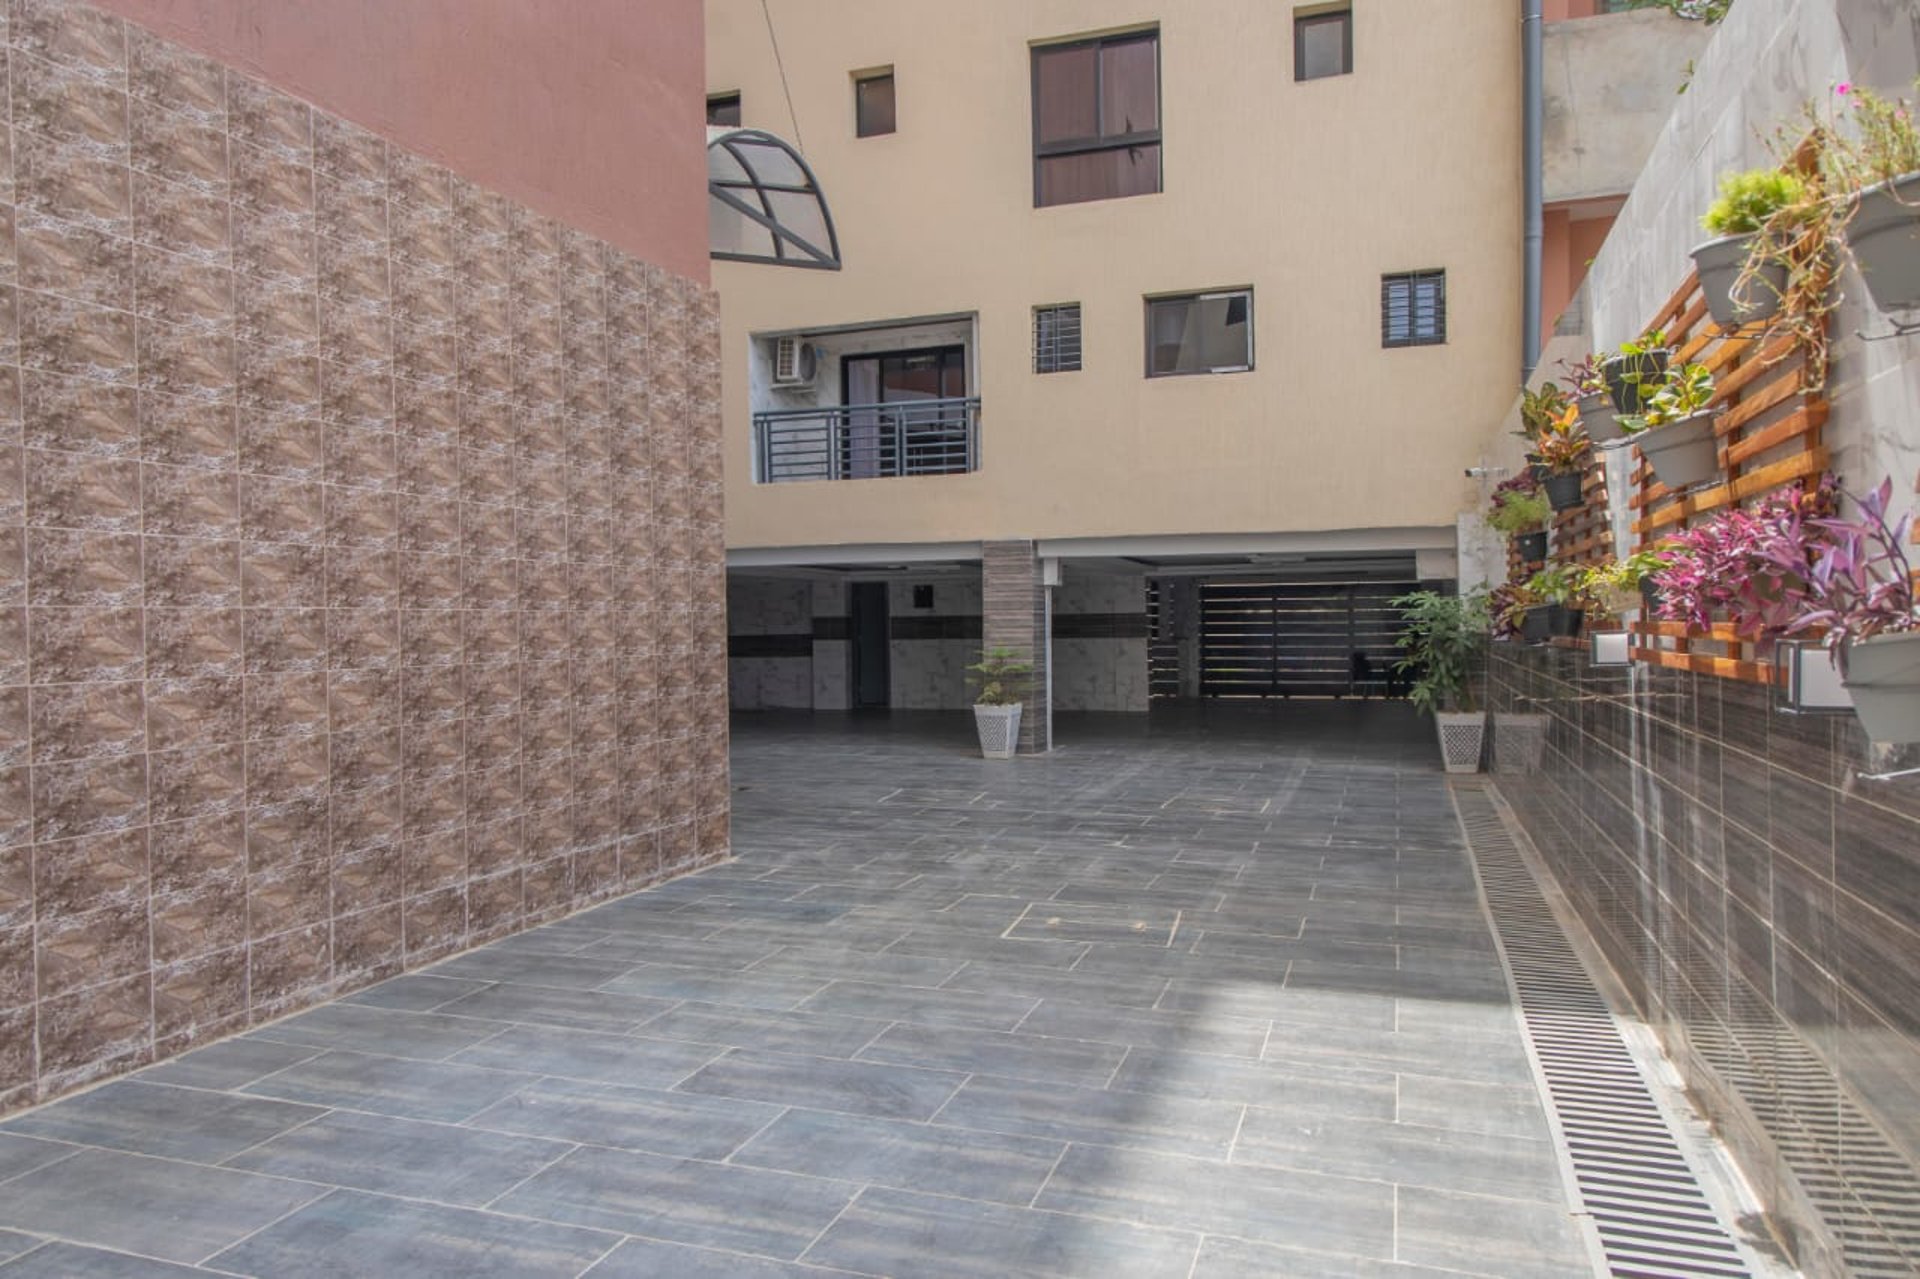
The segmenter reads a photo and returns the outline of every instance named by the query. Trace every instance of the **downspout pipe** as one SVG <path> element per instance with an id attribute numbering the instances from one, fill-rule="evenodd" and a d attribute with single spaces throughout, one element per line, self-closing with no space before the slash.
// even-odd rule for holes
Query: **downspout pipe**
<path id="1" fill-rule="evenodd" d="M 1524 205 L 1523 308 L 1521 382 L 1523 388 L 1535 370 L 1541 349 L 1541 293 L 1543 238 L 1543 180 L 1542 176 L 1543 94 L 1542 0 L 1522 0 L 1523 88 L 1523 197 Z"/>

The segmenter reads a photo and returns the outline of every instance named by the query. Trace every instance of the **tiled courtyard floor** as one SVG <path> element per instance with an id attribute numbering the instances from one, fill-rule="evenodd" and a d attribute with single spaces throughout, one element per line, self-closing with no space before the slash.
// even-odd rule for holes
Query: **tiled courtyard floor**
<path id="1" fill-rule="evenodd" d="M 745 719 L 735 724 L 736 861 L 472 953 L 0 1124 L 0 1275 L 708 1276 L 889 1275 L 1289 1276 L 1574 1275 L 1589 1273 L 1430 736 L 1399 707 L 1376 704 L 1135 723 L 1061 719 L 1056 754 L 1007 764 L 975 758 L 964 719 Z"/>

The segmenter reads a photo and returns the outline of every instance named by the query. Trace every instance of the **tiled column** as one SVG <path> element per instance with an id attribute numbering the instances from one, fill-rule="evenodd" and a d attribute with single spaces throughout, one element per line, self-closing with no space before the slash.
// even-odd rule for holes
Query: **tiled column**
<path id="1" fill-rule="evenodd" d="M 1047 587 L 1043 586 L 1041 564 L 1031 540 L 984 542 L 982 550 L 984 603 L 983 614 L 983 648 L 1009 648 L 1034 665 L 1034 671 L 1022 716 L 1018 751 L 1026 754 L 1051 750 L 1051 721 L 1049 700 Z"/>

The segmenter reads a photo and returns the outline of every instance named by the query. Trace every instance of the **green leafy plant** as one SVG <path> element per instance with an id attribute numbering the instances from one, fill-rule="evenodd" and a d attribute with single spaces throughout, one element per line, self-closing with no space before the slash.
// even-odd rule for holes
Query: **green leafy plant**
<path id="1" fill-rule="evenodd" d="M 1022 661 L 1020 653 L 1008 648 L 984 649 L 981 661 L 965 668 L 977 690 L 975 703 L 985 705 L 1010 705 L 1020 703 L 1030 685 L 1034 667 L 1030 662 Z"/>
<path id="2" fill-rule="evenodd" d="M 1607 615 L 1617 618 L 1630 609 L 1641 606 L 1640 588 L 1642 581 L 1668 565 L 1668 558 L 1661 549 L 1655 547 L 1641 550 L 1626 558 L 1578 570 L 1577 584 L 1581 597 Z"/>
<path id="3" fill-rule="evenodd" d="M 1671 367 L 1663 381 L 1647 400 L 1644 412 L 1638 415 L 1624 415 L 1618 420 L 1629 435 L 1671 424 L 1708 408 L 1714 396 L 1715 386 L 1711 371 L 1701 364 L 1687 363 Z"/>
<path id="4" fill-rule="evenodd" d="M 1546 467 L 1550 474 L 1562 475 L 1575 473 L 1585 469 L 1591 454 L 1591 443 L 1584 426 L 1580 423 L 1577 409 L 1570 406 L 1535 438 L 1535 453 L 1540 464 Z"/>
<path id="5" fill-rule="evenodd" d="M 1408 699 L 1423 713 L 1457 709 L 1471 713 L 1479 709 L 1472 684 L 1489 639 L 1491 623 L 1486 592 L 1479 589 L 1464 595 L 1448 595 L 1426 589 L 1397 597 L 1390 603 L 1399 610 L 1405 628 L 1396 643 L 1405 655 L 1395 669 L 1413 677 Z"/>
<path id="6" fill-rule="evenodd" d="M 1529 490 L 1515 490 L 1496 494 L 1486 521 L 1497 531 L 1510 537 L 1537 531 L 1545 527 L 1551 508 L 1547 497 L 1536 488 Z"/>
<path id="7" fill-rule="evenodd" d="M 1660 377 L 1668 346 L 1667 334 L 1663 328 L 1656 326 L 1650 328 L 1634 339 L 1622 343 L 1615 357 L 1605 362 L 1602 366 L 1618 365 L 1607 375 L 1610 381 L 1615 379 L 1632 393 L 1623 401 L 1615 401 L 1625 406 L 1644 407 L 1651 393 L 1649 386 Z"/>
<path id="8" fill-rule="evenodd" d="M 1542 603 L 1578 609 L 1585 602 L 1584 587 L 1584 570 L 1576 565 L 1543 567 L 1526 582 L 1526 589 Z"/>
<path id="9" fill-rule="evenodd" d="M 1776 168 L 1764 168 L 1723 175 L 1720 181 L 1719 194 L 1701 219 L 1702 228 L 1717 236 L 1758 233 L 1806 209 L 1809 185 L 1797 174 Z"/>
<path id="10" fill-rule="evenodd" d="M 1569 409 L 1573 401 L 1568 392 L 1549 379 L 1536 389 L 1523 389 L 1520 406 L 1522 429 L 1518 434 L 1525 438 L 1536 438 Z"/>
<path id="11" fill-rule="evenodd" d="M 1607 389 L 1600 356 L 1590 353 L 1574 364 L 1562 361 L 1561 366 L 1566 372 L 1579 394 L 1583 396 L 1604 393 Z"/>

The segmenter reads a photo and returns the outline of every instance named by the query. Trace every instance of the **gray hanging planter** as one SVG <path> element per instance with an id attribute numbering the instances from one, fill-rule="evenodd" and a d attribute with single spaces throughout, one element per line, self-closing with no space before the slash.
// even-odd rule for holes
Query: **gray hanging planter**
<path id="1" fill-rule="evenodd" d="M 1653 469 L 1657 479 L 1669 489 L 1677 491 L 1712 479 L 1719 471 L 1718 442 L 1713 429 L 1717 411 L 1708 409 L 1634 436 L 1634 441 Z"/>
<path id="2" fill-rule="evenodd" d="M 1667 370 L 1670 354 L 1668 348 L 1659 348 L 1632 355 L 1619 355 L 1606 360 L 1601 367 L 1611 400 L 1619 413 L 1634 414 L 1642 411 L 1645 402 L 1659 386 Z"/>
<path id="3" fill-rule="evenodd" d="M 1542 483 L 1552 509 L 1557 512 L 1578 508 L 1584 504 L 1584 475 L 1579 472 L 1560 474 L 1549 474 Z"/>
<path id="4" fill-rule="evenodd" d="M 1577 401 L 1580 420 L 1590 440 L 1597 446 L 1626 438 L 1626 432 L 1618 423 L 1616 410 L 1608 393 L 1601 391 L 1581 396 Z"/>
<path id="5" fill-rule="evenodd" d="M 1754 232 L 1714 239 L 1691 250 L 1706 306 L 1714 321 L 1724 329 L 1731 329 L 1743 324 L 1772 318 L 1779 311 L 1790 274 L 1785 263 L 1769 259 L 1742 281 L 1749 259 L 1764 233 Z"/>
<path id="6" fill-rule="evenodd" d="M 1845 232 L 1849 247 L 1875 305 L 1883 311 L 1901 311 L 1920 308 L 1920 170 L 1866 189 Z"/>
<path id="7" fill-rule="evenodd" d="M 1847 669 L 1844 684 L 1852 698 L 1856 715 L 1868 738 L 1876 742 L 1906 743 L 1920 741 L 1920 631 L 1877 636 L 1848 644 Z"/>
<path id="8" fill-rule="evenodd" d="M 1547 532 L 1543 529 L 1534 532 L 1517 535 L 1514 540 L 1516 552 L 1523 563 L 1543 562 L 1546 558 L 1548 549 Z"/>

